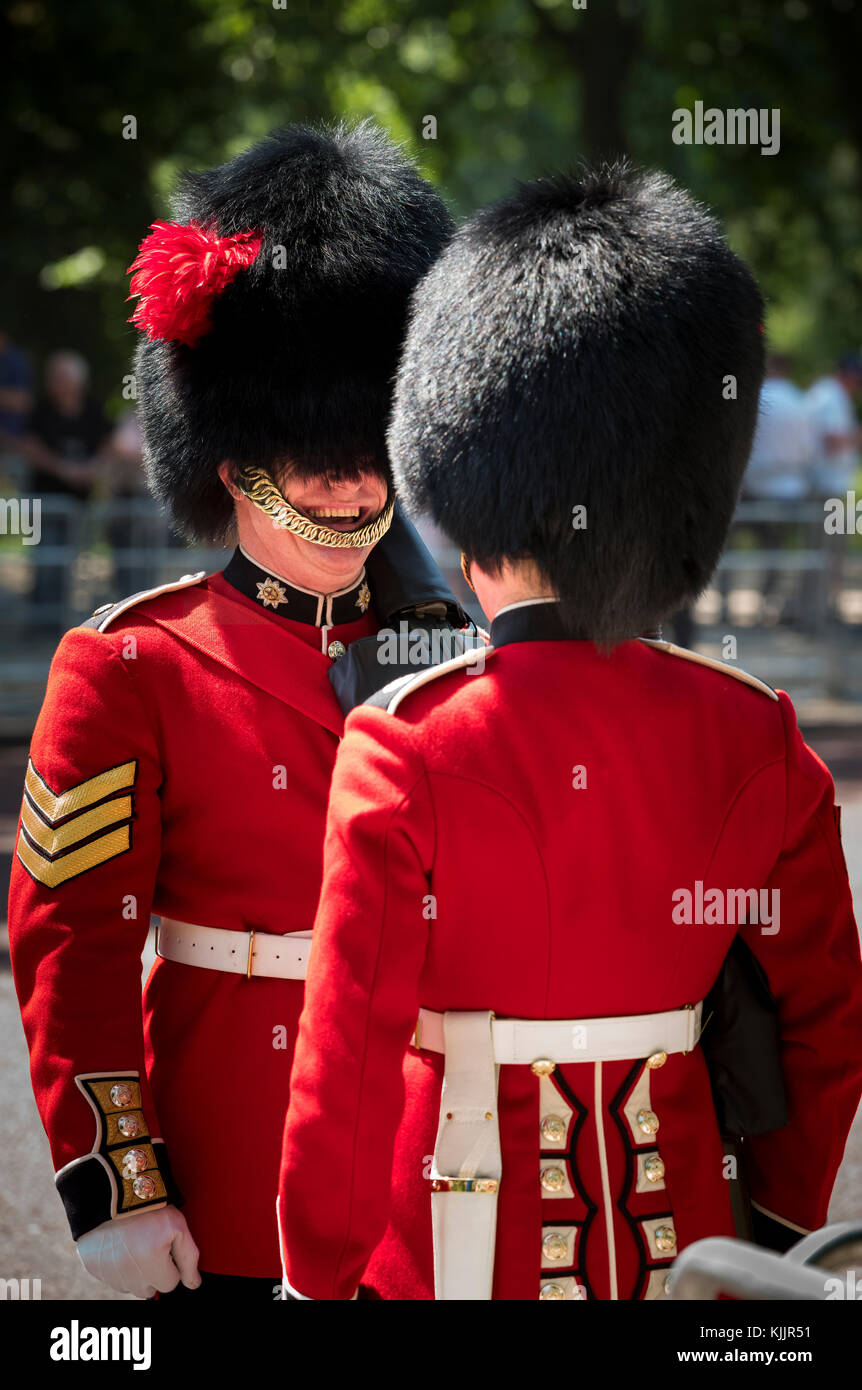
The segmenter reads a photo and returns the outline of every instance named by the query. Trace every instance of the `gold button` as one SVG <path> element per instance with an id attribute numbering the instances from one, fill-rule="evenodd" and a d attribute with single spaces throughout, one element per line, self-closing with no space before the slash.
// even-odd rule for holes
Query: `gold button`
<path id="1" fill-rule="evenodd" d="M 327 653 L 331 660 L 335 660 L 339 659 L 345 654 L 346 650 L 345 644 L 338 640 L 334 640 L 329 645 L 327 649 Z"/>
<path id="2" fill-rule="evenodd" d="M 541 1287 L 539 1296 L 540 1300 L 565 1300 L 566 1296 L 565 1292 L 561 1285 L 554 1283 L 547 1283 Z"/>
<path id="3" fill-rule="evenodd" d="M 548 1192 L 558 1192 L 565 1186 L 566 1180 L 565 1173 L 560 1167 L 550 1166 L 542 1170 L 540 1179 L 543 1189 Z"/>
<path id="4" fill-rule="evenodd" d="M 132 1139 L 144 1132 L 142 1122 L 134 1115 L 119 1115 L 117 1122 L 117 1126 L 120 1133 L 125 1138 Z"/>
<path id="5" fill-rule="evenodd" d="M 531 1064 L 531 1070 L 536 1077 L 549 1076 L 555 1069 L 556 1063 L 549 1059 L 538 1059 Z"/>
<path id="6" fill-rule="evenodd" d="M 638 1126 L 644 1134 L 653 1135 L 658 1131 L 660 1124 L 658 1116 L 654 1111 L 646 1109 L 642 1109 L 637 1112 L 636 1118 Z"/>
<path id="7" fill-rule="evenodd" d="M 134 1193 L 139 1199 L 147 1200 L 156 1195 L 157 1187 L 155 1180 L 147 1174 L 134 1178 L 132 1185 Z"/>
<path id="8" fill-rule="evenodd" d="M 647 1060 L 646 1064 L 649 1069 L 657 1069 L 661 1067 L 666 1063 L 668 1056 L 667 1051 L 661 1050 L 651 1055 Z"/>
<path id="9" fill-rule="evenodd" d="M 112 1104 L 118 1107 L 128 1107 L 133 1103 L 134 1097 L 134 1093 L 132 1087 L 125 1083 L 116 1083 L 111 1088 L 109 1094 Z"/>
<path id="10" fill-rule="evenodd" d="M 145 1150 L 137 1148 L 133 1148 L 128 1150 L 123 1157 L 123 1169 L 126 1176 L 129 1176 L 136 1172 L 140 1173 L 148 1167 L 148 1156 Z"/>
<path id="11" fill-rule="evenodd" d="M 541 1124 L 541 1134 L 549 1142 L 557 1143 L 565 1140 L 567 1132 L 567 1125 L 559 1115 L 551 1114 L 543 1118 Z"/>
<path id="12" fill-rule="evenodd" d="M 557 1261 L 566 1259 L 568 1255 L 568 1240 L 559 1233 L 553 1232 L 545 1235 L 542 1241 L 542 1254 L 547 1259 Z"/>
<path id="13" fill-rule="evenodd" d="M 645 1158 L 643 1166 L 645 1176 L 647 1180 L 654 1183 L 663 1180 L 665 1173 L 665 1166 L 664 1162 L 658 1154 L 652 1154 Z"/>
<path id="14" fill-rule="evenodd" d="M 663 1252 L 668 1252 L 674 1249 L 676 1245 L 676 1234 L 674 1228 L 669 1225 L 662 1225 L 655 1228 L 654 1237 L 657 1248 Z"/>

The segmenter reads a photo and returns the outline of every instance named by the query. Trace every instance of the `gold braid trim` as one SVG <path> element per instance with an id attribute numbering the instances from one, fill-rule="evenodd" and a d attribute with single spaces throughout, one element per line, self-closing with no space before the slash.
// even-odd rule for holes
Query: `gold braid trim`
<path id="1" fill-rule="evenodd" d="M 385 508 L 374 521 L 353 532 L 341 532 L 314 521 L 293 508 L 267 472 L 259 468 L 246 468 L 238 472 L 236 479 L 238 488 L 254 505 L 271 517 L 275 525 L 290 532 L 311 543 L 332 548 L 362 548 L 375 544 L 388 530 L 393 517 L 395 497 L 391 496 Z"/>

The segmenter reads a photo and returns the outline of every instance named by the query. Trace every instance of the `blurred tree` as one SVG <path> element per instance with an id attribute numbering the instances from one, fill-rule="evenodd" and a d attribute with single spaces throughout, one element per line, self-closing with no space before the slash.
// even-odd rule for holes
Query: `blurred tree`
<path id="1" fill-rule="evenodd" d="M 153 0 L 141 9 L 103 0 L 76 7 L 63 0 L 9 0 L 2 22 L 5 58 L 1 79 L 7 137 L 0 158 L 7 198 L 0 319 L 38 354 L 58 345 L 78 347 L 92 357 L 100 383 L 116 401 L 134 336 L 127 325 L 125 269 L 150 221 L 167 210 L 166 195 L 177 169 L 227 158 L 272 126 L 286 121 L 373 115 L 411 146 L 462 213 L 508 189 L 514 180 L 591 157 L 625 153 L 640 162 L 666 168 L 726 217 L 734 244 L 752 260 L 770 298 L 770 334 L 810 372 L 859 339 L 862 307 L 862 121 L 856 72 L 862 34 L 862 0 L 608 0 L 484 0 L 204 0 Z M 773 158 L 752 147 L 674 145 L 672 111 L 699 101 L 714 107 L 780 108 L 781 149 Z M 129 116 L 137 122 L 135 140 L 123 134 Z"/>
<path id="2" fill-rule="evenodd" d="M 643 38 L 643 9 L 639 3 L 600 5 L 585 13 L 587 6 L 572 6 L 579 11 L 572 22 L 556 18 L 559 6 L 531 0 L 529 6 L 550 59 L 561 58 L 571 73 L 577 75 L 580 93 L 580 149 L 589 160 L 626 155 L 630 149 L 625 117 L 626 96 L 635 60 L 640 56 Z"/>
<path id="3" fill-rule="evenodd" d="M 192 0 L 180 0 L 140 11 L 105 0 L 88 0 L 85 5 L 18 0 L 5 10 L 2 83 L 6 135 L 0 160 L 8 204 L 3 236 L 5 265 L 14 269 L 3 284 L 0 315 L 21 340 L 39 354 L 56 346 L 80 348 L 94 361 L 102 387 L 116 395 L 133 336 L 125 326 L 124 271 L 153 212 L 153 172 L 158 162 L 179 150 L 191 161 L 208 158 L 234 129 L 226 115 L 235 86 L 215 50 L 201 41 L 206 16 Z"/>

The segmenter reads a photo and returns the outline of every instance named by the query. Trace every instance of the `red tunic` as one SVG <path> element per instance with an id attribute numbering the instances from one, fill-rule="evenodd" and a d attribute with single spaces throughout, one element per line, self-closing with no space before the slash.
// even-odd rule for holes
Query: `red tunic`
<path id="1" fill-rule="evenodd" d="M 442 1056 L 408 1046 L 418 1010 L 494 1010 L 498 1017 L 573 1019 L 673 1010 L 702 1000 L 716 979 L 737 927 L 674 921 L 678 890 L 780 889 L 779 931 L 762 922 L 741 927 L 777 998 L 790 1119 L 784 1128 L 745 1142 L 753 1200 L 768 1213 L 803 1230 L 821 1225 L 862 1085 L 862 970 L 829 773 L 800 737 L 789 698 L 636 640 L 607 656 L 587 642 L 515 640 L 490 654 L 483 675 L 443 668 L 404 697 L 394 713 L 368 705 L 349 715 L 333 778 L 324 872 L 284 1141 L 281 1202 L 287 1278 L 298 1293 L 315 1299 L 349 1298 L 361 1280 L 383 1298 L 433 1298 L 429 1177 L 439 1114 Z M 499 1096 L 503 1162 L 498 1213 L 494 1298 L 535 1300 L 545 1279 L 599 1299 L 659 1298 L 675 1254 L 700 1237 L 734 1234 L 722 1148 L 703 1052 L 698 1048 L 651 1070 L 644 1061 L 564 1064 L 542 1082 L 525 1066 L 501 1066 Z M 558 1194 L 543 1190 L 538 1171 L 549 1162 L 563 1167 L 568 1182 Z M 562 1262 L 544 1257 L 541 1237 L 553 1232 L 568 1242 Z M 549 1141 L 541 1124 L 550 1113 L 564 1120 L 565 1137 Z M 636 1120 L 642 1108 L 658 1115 L 659 1132 L 647 1135 Z M 661 1181 L 648 1180 L 643 1160 L 656 1154 L 665 1166 Z M 658 1248 L 659 1225 L 672 1227 L 674 1248 Z"/>
<path id="2" fill-rule="evenodd" d="M 218 576 L 147 599 L 115 619 L 104 633 L 85 626 L 69 632 L 58 647 L 32 745 L 24 825 L 11 880 L 10 935 L 14 972 L 30 1049 L 34 1089 L 76 1234 L 119 1211 L 157 1204 L 172 1196 L 164 1139 L 204 1271 L 280 1278 L 274 1210 L 280 1143 L 303 982 L 229 975 L 157 959 L 141 1007 L 141 959 L 152 912 L 205 926 L 280 933 L 310 929 L 319 891 L 326 801 L 343 718 L 327 678 L 331 662 L 320 646 L 337 639 L 346 644 L 377 629 L 370 611 L 326 630 L 264 610 Z M 139 1127 L 131 1143 L 142 1153 L 143 1198 L 117 1167 L 130 1147 L 116 1127 L 123 1114 Z M 120 1106 L 109 1097 L 116 1084 L 132 1085 Z"/>

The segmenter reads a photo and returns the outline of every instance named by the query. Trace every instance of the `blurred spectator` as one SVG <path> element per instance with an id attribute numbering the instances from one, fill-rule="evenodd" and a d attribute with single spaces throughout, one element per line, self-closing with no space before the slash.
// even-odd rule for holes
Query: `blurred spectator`
<path id="1" fill-rule="evenodd" d="M 767 371 L 760 395 L 757 424 L 750 458 L 743 481 L 742 496 L 745 501 L 790 502 L 806 498 L 814 459 L 815 441 L 804 392 L 790 379 L 791 361 L 786 355 L 772 354 L 767 361 Z M 787 543 L 804 544 L 804 534 L 790 534 L 800 529 L 779 517 L 748 520 L 745 527 L 753 533 L 756 549 L 764 551 L 780 551 Z M 782 572 L 773 564 L 764 570 L 761 588 L 761 615 L 774 621 L 799 620 L 797 592 L 794 606 L 789 599 L 773 602 Z"/>
<path id="2" fill-rule="evenodd" d="M 35 495 L 62 493 L 82 499 L 87 497 L 100 472 L 110 428 L 102 407 L 89 394 L 89 368 L 84 358 L 74 352 L 56 352 L 48 358 L 45 374 L 45 394 L 37 403 L 30 420 L 23 450 L 32 467 L 31 487 Z"/>
<path id="3" fill-rule="evenodd" d="M 862 395 L 862 359 L 856 354 L 848 354 L 841 358 L 834 375 L 821 377 L 809 389 L 806 400 L 815 439 L 815 456 L 811 479 L 811 490 L 817 498 L 843 497 L 852 485 L 860 463 L 860 447 L 862 443 L 862 433 L 854 404 Z"/>
<path id="4" fill-rule="evenodd" d="M 752 499 L 794 500 L 804 497 L 808 493 L 811 468 L 814 461 L 815 439 L 805 394 L 790 378 L 790 360 L 785 356 L 773 355 L 768 360 L 766 378 L 761 389 L 757 425 L 750 458 L 743 482 L 743 496 Z"/>
<path id="5" fill-rule="evenodd" d="M 125 498 L 136 497 L 145 497 L 149 495 L 146 479 L 143 469 L 143 438 L 136 410 L 130 410 L 121 416 L 111 436 L 108 447 L 110 459 L 110 491 L 112 496 Z"/>
<path id="6" fill-rule="evenodd" d="M 47 557 L 46 549 L 76 547 L 83 506 L 103 468 L 111 429 L 102 407 L 89 394 L 89 367 L 81 355 L 64 351 L 50 355 L 45 369 L 45 393 L 34 409 L 20 450 L 31 466 L 30 491 L 42 501 L 41 536 L 31 597 L 34 607 L 33 620 L 59 633 L 64 619 L 72 554 Z"/>
<path id="7" fill-rule="evenodd" d="M 111 437 L 108 447 L 110 464 L 109 483 L 115 514 L 108 527 L 108 535 L 113 549 L 114 571 L 114 597 L 120 598 L 145 588 L 151 580 L 146 572 L 130 558 L 130 550 L 140 545 L 147 532 L 136 510 L 136 504 L 149 495 L 143 467 L 143 439 L 136 411 L 131 409 L 121 417 Z"/>
<path id="8" fill-rule="evenodd" d="M 5 329 L 0 328 L 0 449 L 13 450 L 25 431 L 32 404 L 32 371 L 27 354 L 13 343 Z"/>
<path id="9" fill-rule="evenodd" d="M 859 467 L 862 432 L 856 410 L 856 402 L 862 395 L 862 359 L 857 353 L 849 353 L 840 358 L 835 372 L 816 381 L 807 392 L 807 405 L 815 439 L 815 456 L 811 476 L 811 494 L 820 501 L 835 497 L 843 498 L 852 487 Z M 806 607 L 812 608 L 815 623 L 819 625 L 826 619 L 840 617 L 840 609 L 844 559 L 846 552 L 846 535 L 829 535 L 824 550 L 825 567 L 821 573 L 808 575 L 802 591 L 806 594 Z M 822 520 L 816 524 L 817 544 L 824 546 L 824 528 Z"/>

